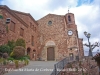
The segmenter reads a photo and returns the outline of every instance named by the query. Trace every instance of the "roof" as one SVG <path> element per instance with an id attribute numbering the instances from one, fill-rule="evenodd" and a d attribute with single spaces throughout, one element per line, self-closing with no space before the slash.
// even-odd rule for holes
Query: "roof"
<path id="1" fill-rule="evenodd" d="M 35 20 L 30 14 L 30 13 L 21 12 L 21 11 L 12 10 L 13 12 L 24 15 L 29 16 L 36 24 L 37 26 L 38 24 Z"/>
<path id="2" fill-rule="evenodd" d="M 24 26 L 28 27 L 28 24 L 24 21 L 16 14 L 15 13 L 15 12 L 18 13 L 29 16 L 36 24 L 37 26 L 38 24 L 34 19 L 29 13 L 26 13 L 18 11 L 12 10 L 8 7 L 5 5 L 0 5 L 0 9 L 5 9 L 13 16 L 22 23 L 23 23 Z"/>
<path id="3" fill-rule="evenodd" d="M 64 15 L 63 15 L 51 14 L 50 13 L 45 16 L 39 19 L 40 20 L 46 17 L 51 15 L 52 16 L 57 16 L 64 17 Z M 38 21 L 38 20 L 37 19 L 37 21 Z"/>
<path id="4" fill-rule="evenodd" d="M 0 9 L 5 9 L 13 16 L 22 23 L 23 23 L 24 26 L 28 27 L 28 25 L 19 17 L 14 13 L 13 14 L 12 10 L 5 5 L 0 5 Z"/>

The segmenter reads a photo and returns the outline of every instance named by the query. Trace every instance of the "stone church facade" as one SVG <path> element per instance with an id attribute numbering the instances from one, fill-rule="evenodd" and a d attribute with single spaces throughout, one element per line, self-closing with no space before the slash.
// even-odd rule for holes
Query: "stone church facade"
<path id="1" fill-rule="evenodd" d="M 83 47 L 83 39 L 82 39 L 78 37 L 77 24 L 76 26 L 75 21 L 74 14 L 72 13 L 68 13 L 65 15 L 61 15 L 49 14 L 40 19 L 36 21 L 29 13 L 20 12 L 18 11 L 12 10 L 6 6 L 0 6 L 0 14 L 2 14 L 4 18 L 2 19 L 0 19 L 0 25 L 2 28 L 1 27 L 0 29 L 5 28 L 1 25 L 7 25 L 8 27 L 9 33 L 5 32 L 5 36 L 1 37 L 0 39 L 0 41 L 2 37 L 5 41 L 6 42 L 0 42 L 0 45 L 5 44 L 6 44 L 8 40 L 17 40 L 19 38 L 23 38 L 25 40 L 26 44 L 26 52 L 30 57 L 33 60 L 38 60 L 38 59 L 47 61 L 56 60 L 60 60 L 66 57 L 70 57 L 70 59 L 75 59 L 79 56 L 80 59 L 84 54 Z M 6 23 L 5 22 L 10 19 L 10 23 L 6 24 Z M 1 35 L 1 31 L 0 33 Z M 4 37 L 6 38 L 3 38 Z"/>
<path id="2" fill-rule="evenodd" d="M 62 59 L 66 57 L 70 57 L 70 59 L 76 59 L 78 55 L 79 56 L 83 56 L 83 46 L 82 42 L 83 40 L 78 37 L 77 24 L 76 26 L 75 21 L 74 14 L 70 13 L 65 14 L 67 15 L 61 15 L 49 14 L 37 21 L 39 25 L 38 24 L 39 34 L 39 39 L 40 37 L 39 42 L 40 42 L 39 45 L 40 43 L 39 48 L 41 50 L 39 50 L 41 54 L 40 57 L 41 55 L 41 59 L 46 60 L 58 60 Z"/>

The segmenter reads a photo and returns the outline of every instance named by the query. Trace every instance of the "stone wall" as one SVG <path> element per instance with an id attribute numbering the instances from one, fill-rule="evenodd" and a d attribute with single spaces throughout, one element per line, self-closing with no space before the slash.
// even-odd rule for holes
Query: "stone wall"
<path id="1" fill-rule="evenodd" d="M 79 52 L 80 47 L 79 49 L 79 45 L 80 46 L 82 47 L 83 45 L 81 39 L 78 43 L 79 38 L 78 36 L 77 27 L 75 23 L 74 14 L 70 13 L 69 13 L 65 15 L 61 15 L 49 14 L 42 18 L 37 21 L 39 25 L 38 24 L 39 32 L 39 39 L 38 37 L 39 42 L 38 49 L 39 49 L 41 58 L 44 60 L 47 60 L 47 48 L 51 47 L 51 46 L 55 47 L 55 60 L 60 60 L 66 57 L 67 55 L 68 57 L 70 53 L 73 53 L 73 58 L 76 59 L 74 58 L 78 55 L 76 51 L 75 52 L 75 48 L 77 48 Z M 56 44 L 55 45 L 49 44 L 49 46 L 46 46 L 47 42 L 50 42 L 48 41 L 52 41 Z M 71 20 L 73 21 L 69 22 L 68 23 L 68 18 L 66 17 L 69 15 L 71 16 Z M 73 32 L 71 36 L 69 34 L 68 36 L 68 31 L 70 30 L 74 31 Z M 81 52 L 82 53 L 83 48 L 80 49 L 82 49 Z M 45 54 L 41 54 L 42 52 Z M 82 55 L 83 57 L 83 54 Z"/>
<path id="2" fill-rule="evenodd" d="M 27 14 L 25 16 L 25 13 L 21 13 L 15 14 L 18 12 L 14 13 L 16 12 L 10 9 L 6 6 L 0 6 L 0 14 L 2 14 L 3 18 L 3 23 L 1 24 L 0 22 L 0 25 L 4 25 L 5 23 L 8 27 L 8 31 L 7 36 L 8 34 L 7 38 L 4 39 L 7 40 L 15 40 L 15 41 L 19 38 L 21 38 L 25 40 L 26 44 L 26 49 L 29 48 L 30 48 L 30 58 L 34 60 L 37 58 L 38 51 L 37 48 L 37 42 L 38 30 L 38 26 L 36 22 L 35 23 L 34 19 L 31 19 L 33 18 L 29 16 L 31 15 Z M 12 22 L 15 24 L 14 31 L 11 30 L 11 26 Z M 20 35 L 21 27 L 24 31 L 23 36 Z M 10 18 L 10 23 L 8 24 L 6 24 L 6 21 L 7 18 Z M 34 45 L 32 45 L 32 35 L 34 38 Z M 34 26 L 34 27 L 33 29 L 31 25 L 35 25 Z M 18 16 L 22 15 L 21 18 Z M 34 55 L 35 53 L 35 57 Z M 18 15 L 19 14 L 21 15 Z M 31 24 L 30 23 L 31 21 Z M 27 50 L 26 51 L 27 53 Z M 34 50 L 36 51 L 33 51 Z"/>

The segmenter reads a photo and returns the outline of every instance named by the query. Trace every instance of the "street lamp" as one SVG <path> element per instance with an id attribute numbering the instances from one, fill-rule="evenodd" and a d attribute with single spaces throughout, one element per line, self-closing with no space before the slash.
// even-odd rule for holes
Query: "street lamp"
<path id="1" fill-rule="evenodd" d="M 83 44 L 88 47 L 89 47 L 89 52 L 88 56 L 93 56 L 92 51 L 96 46 L 99 47 L 99 43 L 98 42 L 94 42 L 96 43 L 91 45 L 90 41 L 89 40 L 89 39 L 91 35 L 89 32 L 88 34 L 85 30 L 84 34 L 88 39 L 88 44 Z"/>

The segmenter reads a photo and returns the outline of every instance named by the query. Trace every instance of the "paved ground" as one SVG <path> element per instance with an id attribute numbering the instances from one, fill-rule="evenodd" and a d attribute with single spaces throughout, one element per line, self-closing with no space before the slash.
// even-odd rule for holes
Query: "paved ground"
<path id="1" fill-rule="evenodd" d="M 50 75 L 54 67 L 54 64 L 58 62 L 52 61 L 30 61 L 30 64 L 20 69 L 17 69 L 17 71 L 13 70 L 15 71 L 11 71 L 3 75 Z M 20 72 L 20 70 L 21 70 L 21 71 Z"/>

